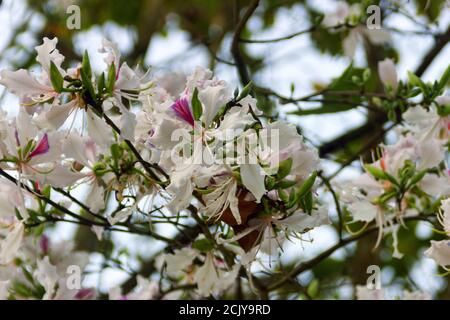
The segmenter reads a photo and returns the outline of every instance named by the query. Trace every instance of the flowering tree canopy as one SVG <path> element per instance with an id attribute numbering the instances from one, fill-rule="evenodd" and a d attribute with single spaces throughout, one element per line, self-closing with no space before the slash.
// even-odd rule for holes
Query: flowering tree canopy
<path id="1" fill-rule="evenodd" d="M 365 271 L 370 265 L 399 265 L 409 269 L 417 259 L 432 260 L 439 266 L 438 279 L 445 279 L 450 271 L 450 172 L 448 168 L 450 141 L 450 97 L 446 92 L 450 78 L 450 65 L 439 65 L 439 76 L 431 81 L 424 80 L 423 73 L 450 39 L 450 29 L 434 36 L 435 43 L 417 71 L 399 71 L 391 44 L 394 28 L 368 28 L 365 4 L 341 3 L 324 15 L 303 3 L 312 25 L 304 31 L 277 39 L 259 40 L 248 38 L 247 23 L 260 9 L 270 15 L 269 2 L 251 1 L 245 5 L 231 37 L 231 62 L 218 57 L 219 51 L 205 42 L 213 59 L 237 69 L 241 83 L 222 80 L 211 68 L 197 67 L 189 74 L 173 73 L 158 74 L 121 56 L 119 41 L 108 36 L 97 46 L 101 69 L 95 66 L 92 53 L 85 50 L 80 60 L 65 57 L 66 38 L 45 35 L 31 56 L 38 68 L 3 68 L 0 72 L 0 84 L 15 98 L 16 105 L 4 105 L 0 115 L 0 299 L 138 299 L 255 298 L 323 298 L 332 296 L 326 285 L 338 286 L 349 277 L 344 265 L 356 264 Z M 281 94 L 252 76 L 255 57 L 247 56 L 243 45 L 284 41 L 309 33 L 321 51 L 353 58 L 362 44 L 368 57 L 365 63 L 350 59 L 347 67 L 327 84 L 317 85 L 314 91 L 298 98 L 292 85 L 290 95 Z M 317 144 L 295 119 L 310 116 L 320 117 L 359 108 L 364 110 L 368 122 L 327 143 Z M 102 256 L 99 266 L 128 273 L 128 280 L 103 289 L 83 280 L 95 271 L 95 253 Z M 385 289 L 367 286 L 363 277 L 355 277 L 351 285 L 358 299 L 387 299 Z M 336 237 L 320 252 L 308 257 L 303 253 L 325 229 Z M 430 299 L 434 293 L 404 283 L 402 299 Z M 434 232 L 430 237 L 411 248 L 419 223 Z M 61 237 L 60 225 L 79 225 L 78 233 L 74 238 Z M 114 234 L 136 234 L 137 238 L 119 249 Z M 133 253 L 133 248 L 151 243 L 147 258 Z M 362 256 L 374 257 L 352 261 L 343 251 L 356 250 Z M 383 12 L 402 15 L 401 6 L 391 3 Z M 296 107 L 287 112 L 276 112 L 284 104 Z M 357 167 L 351 175 L 341 174 L 350 166 Z M 328 263 L 342 272 L 323 267 Z M 438 19 L 425 10 L 429 20 Z M 408 269 L 401 271 L 408 280 Z"/>

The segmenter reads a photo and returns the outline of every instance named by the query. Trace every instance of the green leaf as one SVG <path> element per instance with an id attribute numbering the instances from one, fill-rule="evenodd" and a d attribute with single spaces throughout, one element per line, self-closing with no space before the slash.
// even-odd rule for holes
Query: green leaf
<path id="1" fill-rule="evenodd" d="M 198 90 L 196 87 L 195 89 L 192 96 L 191 103 L 193 111 L 194 120 L 199 120 L 203 112 L 202 105 L 198 97 Z"/>
<path id="2" fill-rule="evenodd" d="M 289 113 L 291 114 L 302 115 L 323 114 L 341 112 L 349 110 L 353 108 L 361 102 L 361 96 L 357 94 L 350 96 L 346 95 L 340 96 L 338 95 L 339 91 L 359 91 L 361 83 L 360 79 L 367 79 L 368 85 L 372 86 L 374 76 L 367 73 L 366 69 L 362 68 L 354 68 L 352 64 L 350 64 L 340 77 L 333 80 L 331 84 L 328 86 L 327 91 L 332 91 L 333 94 L 324 93 L 322 106 L 314 109 L 297 110 Z M 358 79 L 357 83 L 354 82 L 355 79 Z"/>
<path id="3" fill-rule="evenodd" d="M 438 84 L 438 87 L 440 91 L 445 88 L 450 81 L 450 64 L 446 69 L 444 73 L 441 77 Z"/>
<path id="4" fill-rule="evenodd" d="M 83 55 L 82 64 L 82 69 L 87 77 L 90 79 L 92 77 L 92 73 L 90 61 L 89 56 L 87 51 L 86 49 Z"/>
<path id="5" fill-rule="evenodd" d="M 106 86 L 106 90 L 109 95 L 112 95 L 116 79 L 116 71 L 114 63 L 112 63 L 108 71 L 108 76 Z"/>
<path id="6" fill-rule="evenodd" d="M 104 92 L 106 84 L 105 86 L 105 77 L 104 73 L 101 73 L 101 74 L 97 81 L 97 90 L 99 94 Z"/>
<path id="7" fill-rule="evenodd" d="M 123 151 L 121 147 L 117 144 L 112 144 L 110 148 L 113 159 L 117 161 L 121 159 L 123 154 Z"/>
<path id="8" fill-rule="evenodd" d="M 286 177 L 290 173 L 292 166 L 292 162 L 293 162 L 292 158 L 288 158 L 288 159 L 281 161 L 279 165 L 278 171 L 276 175 L 277 178 L 281 180 L 282 179 Z"/>
<path id="9" fill-rule="evenodd" d="M 306 193 L 307 194 L 303 197 L 304 205 L 304 210 L 307 212 L 305 213 L 311 214 L 313 206 L 313 199 L 312 192 L 310 191 Z"/>
<path id="10" fill-rule="evenodd" d="M 236 100 L 239 101 L 247 96 L 251 90 L 253 85 L 252 81 L 250 81 L 243 89 L 240 93 Z"/>
<path id="11" fill-rule="evenodd" d="M 89 57 L 87 51 L 84 52 L 81 71 L 81 77 L 82 83 L 88 94 L 87 101 L 90 104 L 95 104 L 95 100 L 96 96 L 94 88 L 92 82 L 92 74 Z"/>
<path id="12" fill-rule="evenodd" d="M 15 282 L 12 287 L 13 291 L 21 296 L 26 297 L 33 297 L 33 290 L 24 284 L 20 282 Z"/>
<path id="13" fill-rule="evenodd" d="M 88 100 L 87 102 L 91 104 L 94 103 L 95 98 L 96 96 L 95 91 L 93 85 L 91 81 L 91 77 L 88 76 L 82 68 L 81 71 L 81 79 L 84 87 L 89 96 L 88 95 Z"/>
<path id="14" fill-rule="evenodd" d="M 271 188 L 274 189 L 286 189 L 291 187 L 297 184 L 297 181 L 293 180 L 283 180 L 278 182 Z M 271 178 L 273 177 L 269 177 L 267 178 Z M 267 184 L 267 181 L 266 182 Z"/>
<path id="15" fill-rule="evenodd" d="M 275 187 L 279 184 L 277 183 L 275 178 L 271 176 L 267 176 L 266 179 L 266 187 L 268 190 L 272 190 L 276 188 Z"/>
<path id="16" fill-rule="evenodd" d="M 313 279 L 309 285 L 308 284 L 307 293 L 311 298 L 316 298 L 319 292 L 319 283 L 318 279 Z"/>
<path id="17" fill-rule="evenodd" d="M 278 194 L 280 198 L 284 203 L 288 203 L 289 201 L 289 196 L 286 191 L 282 190 L 278 190 Z"/>
<path id="18" fill-rule="evenodd" d="M 366 68 L 363 72 L 363 81 L 366 82 L 370 79 L 371 75 L 371 71 L 370 68 Z"/>
<path id="19" fill-rule="evenodd" d="M 388 191 L 384 193 L 378 198 L 378 202 L 382 204 L 386 203 L 388 201 L 393 198 L 397 195 L 397 192 L 394 190 L 390 191 Z"/>
<path id="20" fill-rule="evenodd" d="M 209 239 L 204 238 L 202 239 L 197 240 L 192 244 L 192 248 L 204 253 L 211 251 L 214 247 L 214 242 Z"/>
<path id="21" fill-rule="evenodd" d="M 62 92 L 64 79 L 63 78 L 57 67 L 52 60 L 51 62 L 50 60 L 50 76 L 52 85 L 55 91 L 59 93 Z"/>
<path id="22" fill-rule="evenodd" d="M 421 89 L 422 93 L 427 94 L 429 90 L 425 83 L 416 75 L 413 73 L 409 71 L 408 72 L 408 79 L 409 83 L 413 86 L 419 87 Z"/>
<path id="23" fill-rule="evenodd" d="M 314 184 L 317 177 L 317 172 L 313 172 L 305 181 L 300 188 L 297 193 L 298 193 L 298 198 L 301 198 L 305 196 L 312 188 Z"/>
<path id="24" fill-rule="evenodd" d="M 44 187 L 41 192 L 43 196 L 44 195 L 46 198 L 50 198 L 51 191 L 51 187 L 48 185 Z"/>
<path id="25" fill-rule="evenodd" d="M 298 195 L 295 191 L 294 189 L 291 189 L 289 196 L 288 203 L 288 208 L 290 208 L 295 205 L 296 202 L 297 204 L 298 199 Z"/>
<path id="26" fill-rule="evenodd" d="M 379 168 L 372 166 L 368 165 L 364 165 L 364 167 L 366 170 L 368 172 L 374 177 L 378 179 L 384 180 L 388 179 L 387 178 L 385 171 Z"/>
<path id="27" fill-rule="evenodd" d="M 427 170 L 424 170 L 416 174 L 411 178 L 410 182 L 410 186 L 412 186 L 416 184 L 421 181 L 427 172 Z"/>

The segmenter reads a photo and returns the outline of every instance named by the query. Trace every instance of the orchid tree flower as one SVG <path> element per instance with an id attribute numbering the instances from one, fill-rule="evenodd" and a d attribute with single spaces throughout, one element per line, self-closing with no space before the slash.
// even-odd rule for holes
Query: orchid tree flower
<path id="1" fill-rule="evenodd" d="M 41 65 L 42 73 L 38 76 L 32 75 L 29 71 L 22 69 L 15 71 L 4 70 L 0 72 L 0 84 L 4 85 L 10 91 L 21 99 L 21 103 L 25 105 L 33 105 L 37 103 L 41 103 L 53 99 L 57 99 L 60 95 L 60 93 L 56 91 L 51 82 L 51 62 L 55 65 L 59 72 L 64 76 L 65 72 L 61 67 L 64 58 L 55 47 L 58 41 L 57 37 L 50 40 L 49 38 L 44 38 L 42 45 L 35 47 L 37 54 L 36 61 Z"/>
<path id="2" fill-rule="evenodd" d="M 403 118 L 406 122 L 407 128 L 411 130 L 420 140 L 425 142 L 429 140 L 436 139 L 442 141 L 444 144 L 448 142 L 450 138 L 450 115 L 439 115 L 436 107 L 430 107 L 428 110 L 420 106 L 410 108 L 403 114 Z M 441 96 L 436 98 L 436 102 L 443 107 L 450 105 L 450 96 Z"/>
<path id="3" fill-rule="evenodd" d="M 392 92 L 394 95 L 397 91 L 398 85 L 398 77 L 394 63 L 391 59 L 387 58 L 384 60 L 379 62 L 378 65 L 378 71 L 380 78 L 381 81 L 387 89 L 387 90 Z"/>
<path id="4" fill-rule="evenodd" d="M 105 207 L 104 192 L 107 185 L 111 179 L 114 174 L 110 173 L 102 176 L 98 175 L 95 166 L 99 157 L 99 148 L 92 138 L 88 137 L 83 137 L 76 132 L 72 132 L 65 138 L 62 146 L 62 150 L 67 158 L 75 160 L 75 163 L 71 166 L 76 167 L 82 164 L 83 168 L 82 171 L 85 176 L 84 180 L 90 185 L 90 191 L 86 199 L 86 205 L 90 208 L 92 212 L 97 213 Z"/>
<path id="5" fill-rule="evenodd" d="M 22 221 L 18 220 L 13 221 L 8 227 L 8 232 L 6 236 L 3 240 L 0 240 L 0 265 L 7 264 L 11 262 L 15 257 L 22 244 L 24 238 L 25 232 L 25 227 Z"/>
<path id="6" fill-rule="evenodd" d="M 89 257 L 87 253 L 78 251 L 74 251 L 74 246 L 72 242 L 68 241 L 62 241 L 57 243 L 53 243 L 44 235 L 37 241 L 31 241 L 31 238 L 22 238 L 22 242 L 26 242 L 23 246 L 20 251 L 15 253 L 14 257 L 19 264 L 26 263 L 28 268 L 26 275 L 22 268 L 17 268 L 17 272 L 9 275 L 10 282 L 3 282 L 5 293 L 8 298 L 10 294 L 17 299 L 71 300 L 91 299 L 95 297 L 96 293 L 94 289 L 81 287 L 83 278 L 72 280 L 67 271 L 72 266 L 76 265 L 80 270 L 84 270 L 89 261 Z M 32 288 L 35 290 L 23 290 L 19 291 L 15 289 L 18 284 L 25 288 Z M 0 282 L 3 280 L 0 275 Z"/>
<path id="7" fill-rule="evenodd" d="M 394 226 L 394 221 L 402 222 L 404 217 L 417 214 L 416 208 L 410 208 L 406 198 L 409 194 L 414 194 L 416 186 L 420 187 L 431 196 L 448 195 L 448 178 L 447 173 L 439 173 L 439 166 L 444 161 L 445 150 L 440 140 L 432 139 L 428 141 L 418 140 L 412 133 L 400 137 L 394 145 L 381 145 L 381 158 L 370 165 L 365 166 L 367 172 L 341 188 L 341 200 L 348 205 L 348 209 L 351 213 L 354 222 L 359 221 L 367 224 L 374 220 L 379 229 L 376 247 L 381 241 L 383 234 L 392 233 L 394 240 L 394 257 L 402 257 L 397 248 L 398 243 L 397 239 L 398 225 Z"/>
<path id="8" fill-rule="evenodd" d="M 350 25 L 348 34 L 343 41 L 344 54 L 349 57 L 352 58 L 355 54 L 358 44 L 366 38 L 372 43 L 378 45 L 388 42 L 391 38 L 389 33 L 385 30 L 381 29 L 371 29 L 367 28 L 366 24 L 360 21 L 366 16 L 363 12 L 361 4 L 357 3 L 350 5 L 344 1 L 337 1 L 334 11 L 327 13 L 322 23 L 324 27 L 329 28 L 332 32 L 334 27 L 335 28 L 345 24 Z"/>
<path id="9" fill-rule="evenodd" d="M 112 91 L 112 97 L 105 100 L 103 109 L 108 110 L 115 106 L 119 108 L 121 114 L 120 121 L 121 136 L 125 139 L 129 140 L 133 142 L 135 138 L 136 115 L 132 111 L 131 101 L 140 101 L 141 92 L 149 88 L 153 85 L 153 82 L 147 81 L 147 74 L 139 75 L 137 71 L 133 70 L 124 61 L 120 66 L 120 53 L 116 44 L 105 39 L 103 41 L 103 47 L 98 51 L 105 54 L 104 60 L 109 70 L 113 70 L 116 77 Z M 122 101 L 123 98 L 130 102 L 130 106 L 125 106 Z"/>
<path id="10" fill-rule="evenodd" d="M 125 295 L 122 291 L 120 287 L 115 287 L 109 290 L 109 300 L 151 300 L 155 299 L 159 297 L 159 290 L 158 283 L 146 279 L 139 274 L 137 277 L 137 284 L 135 288 L 129 293 Z"/>
<path id="11" fill-rule="evenodd" d="M 445 269 L 445 270 L 450 271 L 450 240 L 446 240 L 436 241 L 432 240 L 430 248 L 425 252 L 425 256 L 434 260 L 439 265 Z M 442 225 L 445 233 L 450 238 L 450 199 L 446 199 L 441 202 L 441 210 L 438 216 L 438 219 Z"/>
<path id="12" fill-rule="evenodd" d="M 56 187 L 63 187 L 71 184 L 84 176 L 71 171 L 61 163 L 61 139 L 64 134 L 63 132 L 41 132 L 27 113 L 21 111 L 15 120 L 9 123 L 6 129 L 7 134 L 5 143 L 8 153 L 3 155 L 5 159 L 10 165 L 9 169 L 16 169 L 22 178 L 27 178 L 35 180 L 44 185 L 49 184 Z"/>
<path id="13" fill-rule="evenodd" d="M 216 256 L 213 251 L 205 248 L 206 252 L 202 252 L 196 249 L 190 248 L 184 248 L 180 250 L 176 250 L 174 254 L 166 254 L 164 257 L 167 272 L 172 275 L 185 275 L 185 281 L 188 283 L 193 283 L 197 284 L 198 292 L 203 298 L 212 294 L 219 293 L 226 290 L 234 283 L 240 269 L 240 264 L 235 264 L 231 269 L 227 269 L 222 259 Z M 194 259 L 198 259 L 202 261 L 202 266 L 193 265 Z M 198 238 L 195 243 L 208 243 L 205 238 Z"/>

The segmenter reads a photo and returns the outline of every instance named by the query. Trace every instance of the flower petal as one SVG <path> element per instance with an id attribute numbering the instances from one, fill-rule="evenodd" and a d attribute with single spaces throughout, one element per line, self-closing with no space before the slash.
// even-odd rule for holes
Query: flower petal
<path id="1" fill-rule="evenodd" d="M 264 172 L 258 164 L 242 164 L 240 168 L 242 182 L 247 189 L 255 196 L 257 202 L 259 202 L 261 198 L 264 194 L 266 192 L 264 179 L 265 179 Z"/>

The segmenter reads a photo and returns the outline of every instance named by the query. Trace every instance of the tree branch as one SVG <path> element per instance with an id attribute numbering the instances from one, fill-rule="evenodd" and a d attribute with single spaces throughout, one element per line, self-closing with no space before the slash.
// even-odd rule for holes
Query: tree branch
<path id="1" fill-rule="evenodd" d="M 303 272 L 312 268 L 327 258 L 331 255 L 337 250 L 351 243 L 367 236 L 379 229 L 377 226 L 374 226 L 359 234 L 352 236 L 346 238 L 341 240 L 333 246 L 323 252 L 314 258 L 298 265 L 298 266 L 294 268 L 284 276 L 278 280 L 267 286 L 267 290 L 271 291 L 281 287 L 285 282 L 290 281 L 290 279 L 302 273 Z M 426 218 L 431 215 L 424 215 L 420 216 L 403 218 L 404 222 L 410 221 L 414 221 L 423 220 L 428 221 Z"/>
<path id="2" fill-rule="evenodd" d="M 231 47 L 231 53 L 234 58 L 236 66 L 238 70 L 241 82 L 244 86 L 250 82 L 250 78 L 248 70 L 240 49 L 240 37 L 248 21 L 258 6 L 259 4 L 259 0 L 253 0 L 238 23 L 234 33 L 232 42 Z"/>

